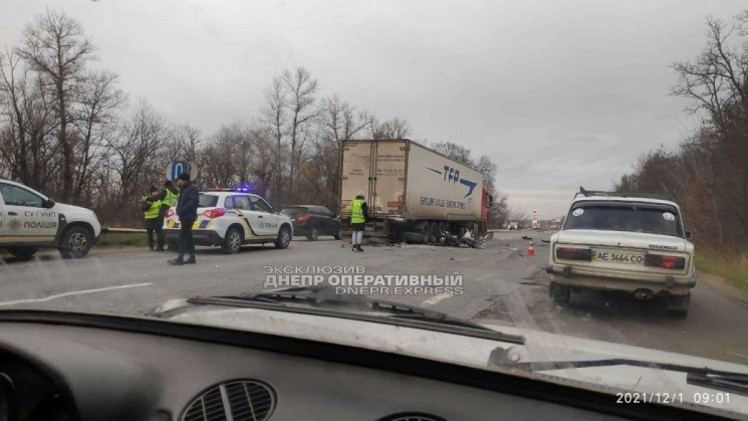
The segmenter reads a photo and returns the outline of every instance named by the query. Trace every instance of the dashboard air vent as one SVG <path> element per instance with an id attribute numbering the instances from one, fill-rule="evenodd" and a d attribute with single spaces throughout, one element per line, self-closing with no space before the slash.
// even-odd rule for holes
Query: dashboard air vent
<path id="1" fill-rule="evenodd" d="M 443 418 L 428 414 L 424 413 L 398 413 L 383 418 L 378 421 L 447 421 L 443 419 Z"/>
<path id="2" fill-rule="evenodd" d="M 254 380 L 232 380 L 212 387 L 204 391 L 190 402 L 181 419 L 185 421 L 267 421 L 275 408 L 276 398 L 274 390 L 267 384 Z"/>

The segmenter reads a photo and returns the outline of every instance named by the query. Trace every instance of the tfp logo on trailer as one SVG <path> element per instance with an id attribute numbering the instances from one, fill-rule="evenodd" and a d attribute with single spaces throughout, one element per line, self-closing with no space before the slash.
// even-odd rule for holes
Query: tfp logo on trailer
<path id="1" fill-rule="evenodd" d="M 444 164 L 443 171 L 438 170 L 431 168 L 425 167 L 429 170 L 438 174 L 443 175 L 443 181 L 448 182 L 455 183 L 459 183 L 467 187 L 468 191 L 464 197 L 470 196 L 477 184 L 477 183 L 464 179 L 460 178 L 460 171 L 454 168 Z"/>

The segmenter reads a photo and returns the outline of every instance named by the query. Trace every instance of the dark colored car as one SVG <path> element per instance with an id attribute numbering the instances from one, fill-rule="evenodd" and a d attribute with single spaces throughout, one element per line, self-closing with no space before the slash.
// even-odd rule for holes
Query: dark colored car
<path id="1" fill-rule="evenodd" d="M 292 221 L 294 235 L 304 235 L 308 240 L 313 241 L 317 240 L 320 235 L 331 235 L 336 239 L 340 239 L 340 231 L 341 225 L 335 214 L 326 207 L 313 205 L 298 205 L 282 208 L 281 213 L 289 216 Z"/>

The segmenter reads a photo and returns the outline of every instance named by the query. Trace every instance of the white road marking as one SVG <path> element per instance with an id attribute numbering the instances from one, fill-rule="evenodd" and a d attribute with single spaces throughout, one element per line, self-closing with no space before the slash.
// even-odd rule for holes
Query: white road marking
<path id="1" fill-rule="evenodd" d="M 453 296 L 453 293 L 443 293 L 431 297 L 425 300 L 420 304 L 423 305 L 434 305 L 445 299 L 449 298 L 449 297 Z"/>
<path id="2" fill-rule="evenodd" d="M 497 239 L 502 240 L 509 240 L 514 238 L 516 237 L 500 237 Z"/>
<path id="3" fill-rule="evenodd" d="M 47 302 L 59 298 L 69 296 L 89 294 L 94 293 L 114 290 L 139 287 L 152 285 L 152 283 L 141 283 L 137 284 L 131 284 L 108 287 L 93 289 L 67 292 L 53 295 L 42 298 L 26 299 L 0 302 L 0 306 L 41 302 Z"/>

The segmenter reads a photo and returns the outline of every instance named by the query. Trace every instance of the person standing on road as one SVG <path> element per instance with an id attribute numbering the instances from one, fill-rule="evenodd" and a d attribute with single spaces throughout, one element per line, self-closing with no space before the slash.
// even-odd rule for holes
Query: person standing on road
<path id="1" fill-rule="evenodd" d="M 148 246 L 150 251 L 163 251 L 164 241 L 162 228 L 163 222 L 163 214 L 160 209 L 161 207 L 161 201 L 158 199 L 159 191 L 153 184 L 150 188 L 150 196 L 144 197 L 141 203 L 141 208 L 144 212 L 145 226 L 147 233 Z M 157 248 L 154 249 L 154 231 L 157 238 Z"/>
<path id="2" fill-rule="evenodd" d="M 361 245 L 363 237 L 363 232 L 365 229 L 365 224 L 368 220 L 368 207 L 365 200 L 365 196 L 363 191 L 360 191 L 352 202 L 351 205 L 351 218 L 352 240 L 352 251 L 358 251 L 363 252 Z"/>
<path id="3" fill-rule="evenodd" d="M 197 218 L 197 210 L 199 202 L 199 191 L 197 186 L 191 181 L 188 173 L 183 173 L 178 176 L 177 182 L 180 192 L 177 203 L 176 210 L 177 215 L 180 221 L 180 229 L 178 245 L 178 255 L 176 259 L 167 262 L 173 265 L 192 264 L 196 263 L 195 252 L 195 248 L 192 236 L 192 227 Z M 185 262 L 184 257 L 184 253 L 189 253 L 190 257 Z"/>
<path id="4" fill-rule="evenodd" d="M 163 234 L 163 223 L 166 211 L 173 206 L 176 205 L 179 192 L 170 180 L 165 180 L 164 189 L 157 193 L 157 195 L 151 197 L 160 203 L 158 221 L 153 221 L 153 229 L 158 233 L 158 242 L 155 251 L 164 251 L 165 237 Z"/>
<path id="5" fill-rule="evenodd" d="M 176 205 L 178 200 L 179 192 L 178 190 L 170 180 L 166 180 L 164 184 L 164 189 L 159 192 L 157 199 L 161 201 L 161 213 L 163 217 L 168 209 Z"/>

